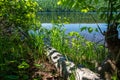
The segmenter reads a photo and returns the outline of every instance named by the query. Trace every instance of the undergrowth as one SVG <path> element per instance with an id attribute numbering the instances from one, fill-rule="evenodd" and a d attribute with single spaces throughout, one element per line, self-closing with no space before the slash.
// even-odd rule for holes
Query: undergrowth
<path id="1" fill-rule="evenodd" d="M 16 32 L 12 34 L 12 38 L 7 35 L 5 37 L 1 38 L 0 39 L 1 42 L 0 47 L 2 47 L 1 49 L 0 60 L 1 64 L 0 65 L 0 72 L 3 74 L 0 74 L 1 79 L 4 78 L 5 80 L 9 79 L 10 80 L 25 79 L 23 80 L 33 78 L 29 76 L 31 76 L 35 73 L 31 71 L 35 69 L 34 68 L 42 65 L 41 63 L 37 63 L 38 60 L 42 61 L 46 61 L 46 57 L 44 54 L 44 45 L 49 45 L 55 48 L 62 54 L 67 58 L 75 63 L 76 65 L 81 66 L 81 64 L 93 70 L 95 70 L 95 67 L 97 67 L 97 63 L 98 64 L 105 58 L 106 54 L 105 52 L 104 54 L 104 49 L 103 45 L 98 45 L 93 42 L 88 41 L 82 36 L 77 32 L 71 32 L 67 34 L 65 32 L 65 28 L 64 30 L 63 25 L 54 24 L 52 28 L 51 29 L 47 29 L 42 27 L 36 30 L 28 30 L 29 38 L 23 37 L 25 38 L 21 40 L 21 36 L 20 35 Z M 19 36 L 14 37 L 15 35 L 19 35 Z M 41 78 L 39 76 L 39 78 L 38 80 Z"/>
<path id="2" fill-rule="evenodd" d="M 41 44 L 36 46 L 39 46 L 39 49 L 42 49 L 44 45 L 49 45 L 55 48 L 62 54 L 70 60 L 74 62 L 78 65 L 81 64 L 92 69 L 96 69 L 94 68 L 97 67 L 102 60 L 106 57 L 106 51 L 103 45 L 101 44 L 97 44 L 93 42 L 87 40 L 77 32 L 70 32 L 67 34 L 64 32 L 66 31 L 62 24 L 53 24 L 53 27 L 49 29 L 44 28 L 42 27 L 36 31 L 31 30 L 29 33 L 31 37 L 35 39 L 35 44 Z M 44 54 L 40 52 L 41 56 L 42 55 Z"/>
<path id="3" fill-rule="evenodd" d="M 37 20 L 38 4 L 33 0 L 7 0 L 3 1 L 4 0 L 0 1 L 0 6 L 2 9 L 0 12 L 0 62 L 0 80 L 41 80 L 44 74 L 46 77 L 46 74 L 51 73 L 52 76 L 56 74 L 53 65 L 47 64 L 49 63 L 45 55 L 44 54 L 44 47 L 45 45 L 49 45 L 55 48 L 62 54 L 67 58 L 72 61 L 77 65 L 81 64 L 91 69 L 94 69 L 99 62 L 105 57 L 106 53 L 104 53 L 104 47 L 101 45 L 96 45 L 95 43 L 88 41 L 82 37 L 79 33 L 75 32 L 71 32 L 68 34 L 66 34 L 62 24 L 55 24 L 56 23 L 57 23 L 61 20 L 58 20 L 58 22 L 55 22 L 53 26 L 51 29 L 46 29 L 40 26 L 40 23 L 38 19 Z M 39 76 L 36 74 L 40 74 Z M 48 66 L 50 67 L 45 67 Z M 47 73 L 42 73 L 45 72 Z"/>

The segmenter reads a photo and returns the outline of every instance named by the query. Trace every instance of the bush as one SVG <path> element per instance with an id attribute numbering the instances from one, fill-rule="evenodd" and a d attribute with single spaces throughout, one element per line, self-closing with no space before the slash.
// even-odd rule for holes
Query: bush
<path id="1" fill-rule="evenodd" d="M 40 23 L 36 17 L 38 5 L 37 2 L 36 2 L 32 0 L 1 0 L 0 3 L 0 9 L 1 7 L 0 14 L 0 48 L 0 69 L 1 75 L 0 73 L 0 78 L 12 80 L 16 79 L 28 79 L 29 71 L 30 66 L 33 64 L 33 61 L 29 61 L 33 58 L 31 56 L 33 51 L 31 44 L 28 42 L 31 40 L 26 39 L 24 33 L 26 33 L 29 29 L 33 28 L 40 27 Z M 24 74 L 24 78 L 23 77 Z"/>

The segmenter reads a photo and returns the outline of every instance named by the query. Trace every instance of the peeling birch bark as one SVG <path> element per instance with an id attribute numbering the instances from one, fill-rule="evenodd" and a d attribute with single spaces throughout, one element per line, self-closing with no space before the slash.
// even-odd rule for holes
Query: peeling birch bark
<path id="1" fill-rule="evenodd" d="M 74 63 L 68 60 L 60 53 L 55 49 L 51 47 L 47 46 L 45 47 L 46 53 L 45 54 L 52 63 L 56 68 L 59 73 L 60 71 L 60 74 L 63 78 L 64 80 L 68 80 L 70 75 L 73 74 L 74 74 L 75 78 L 75 80 L 103 80 L 98 76 L 99 75 L 95 73 L 87 68 L 80 67 L 76 67 Z"/>

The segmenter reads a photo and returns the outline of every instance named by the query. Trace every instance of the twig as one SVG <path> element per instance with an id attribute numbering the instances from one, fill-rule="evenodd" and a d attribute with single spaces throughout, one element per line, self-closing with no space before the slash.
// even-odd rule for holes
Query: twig
<path id="1" fill-rule="evenodd" d="M 89 14 L 93 19 L 97 26 L 101 34 L 104 35 L 104 34 L 101 29 L 97 23 L 97 22 L 94 17 L 90 14 Z"/>

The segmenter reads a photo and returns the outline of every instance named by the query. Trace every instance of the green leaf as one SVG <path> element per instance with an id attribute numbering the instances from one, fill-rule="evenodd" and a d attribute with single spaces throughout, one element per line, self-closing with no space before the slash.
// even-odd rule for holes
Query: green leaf
<path id="1" fill-rule="evenodd" d="M 86 9 L 81 9 L 81 12 L 86 13 L 89 11 L 89 8 L 84 8 Z"/>
<path id="2" fill-rule="evenodd" d="M 62 3 L 62 1 L 58 1 L 57 4 L 57 5 L 61 5 Z"/>
<path id="3" fill-rule="evenodd" d="M 40 64 L 34 64 L 34 66 L 39 67 L 43 66 Z"/>
<path id="4" fill-rule="evenodd" d="M 79 30 L 82 31 L 83 31 L 87 29 L 87 27 L 83 27 Z"/>
<path id="5" fill-rule="evenodd" d="M 73 8 L 77 5 L 78 1 L 75 1 L 73 5 L 72 4 L 72 8 Z"/>
<path id="6" fill-rule="evenodd" d="M 24 61 L 18 66 L 19 69 L 23 68 L 24 69 L 29 68 L 29 64 Z"/>
<path id="7" fill-rule="evenodd" d="M 88 31 L 90 34 L 93 30 L 93 28 L 91 27 L 90 28 L 89 26 Z"/>

